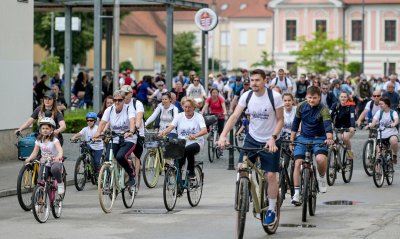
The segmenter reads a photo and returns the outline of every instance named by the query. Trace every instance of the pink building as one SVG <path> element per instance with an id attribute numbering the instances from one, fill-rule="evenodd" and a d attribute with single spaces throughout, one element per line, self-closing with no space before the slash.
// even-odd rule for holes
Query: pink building
<path id="1" fill-rule="evenodd" d="M 276 67 L 288 68 L 295 63 L 295 57 L 289 54 L 290 51 L 298 50 L 299 46 L 295 38 L 304 35 L 310 38 L 317 29 L 321 29 L 327 32 L 329 38 L 334 38 L 343 37 L 352 46 L 346 57 L 346 63 L 355 61 L 361 62 L 362 48 L 362 0 L 271 0 L 268 4 L 269 8 L 274 11 L 273 22 L 274 29 L 272 50 L 276 63 Z M 364 72 L 368 75 L 373 75 L 380 76 L 387 73 L 400 72 L 400 35 L 399 31 L 400 17 L 400 0 L 364 0 L 365 31 L 364 40 Z M 298 69 L 301 73 L 303 69 Z"/>

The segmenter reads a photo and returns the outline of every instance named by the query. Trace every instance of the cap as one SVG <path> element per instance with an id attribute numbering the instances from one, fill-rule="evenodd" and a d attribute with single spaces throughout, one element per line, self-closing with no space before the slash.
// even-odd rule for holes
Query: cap
<path id="1" fill-rule="evenodd" d="M 53 91 L 49 90 L 48 92 L 47 90 L 44 96 L 45 97 L 52 99 L 55 99 L 56 97 L 55 93 Z"/>
<path id="2" fill-rule="evenodd" d="M 126 93 L 132 93 L 132 87 L 129 85 L 123 85 L 120 90 Z"/>
<path id="3" fill-rule="evenodd" d="M 250 84 L 250 80 L 246 79 L 244 80 L 244 84 Z"/>

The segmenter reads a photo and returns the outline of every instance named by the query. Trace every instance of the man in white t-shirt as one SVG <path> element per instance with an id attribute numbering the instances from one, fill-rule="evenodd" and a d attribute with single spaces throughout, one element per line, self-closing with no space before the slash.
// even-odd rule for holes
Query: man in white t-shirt
<path id="1" fill-rule="evenodd" d="M 367 103 L 363 111 L 360 115 L 356 123 L 358 126 L 359 128 L 361 125 L 363 120 L 366 119 L 367 119 L 369 123 L 371 122 L 373 117 L 381 108 L 379 104 L 379 100 L 381 99 L 381 91 L 379 90 L 375 90 L 377 91 L 374 91 L 372 96 L 373 98 L 374 99 L 368 102 Z"/>
<path id="2" fill-rule="evenodd" d="M 264 70 L 256 69 L 250 73 L 250 85 L 252 90 L 245 93 L 241 96 L 233 114 L 230 117 L 225 126 L 218 143 L 220 147 L 224 147 L 227 143 L 227 135 L 239 119 L 243 111 L 247 108 L 250 115 L 249 131 L 244 142 L 244 147 L 251 148 L 263 147 L 267 150 L 258 154 L 261 161 L 261 167 L 265 172 L 265 177 L 268 182 L 268 194 L 269 206 L 267 212 L 262 220 L 264 225 L 273 225 L 276 221 L 276 211 L 278 191 L 278 182 L 276 178 L 276 174 L 279 170 L 279 159 L 280 155 L 279 150 L 280 143 L 278 139 L 284 123 L 283 112 L 283 102 L 280 94 L 265 87 L 266 81 L 266 76 Z M 257 155 L 254 155 L 249 159 L 254 160 Z M 239 161 L 243 159 L 243 150 Z M 240 169 L 241 163 L 238 166 Z"/>
<path id="3" fill-rule="evenodd" d="M 274 86 L 278 86 L 282 91 L 282 93 L 292 93 L 293 89 L 292 81 L 290 78 L 286 77 L 285 73 L 283 69 L 279 69 L 278 71 L 278 75 L 276 78 L 272 79 L 270 84 L 271 90 Z"/>

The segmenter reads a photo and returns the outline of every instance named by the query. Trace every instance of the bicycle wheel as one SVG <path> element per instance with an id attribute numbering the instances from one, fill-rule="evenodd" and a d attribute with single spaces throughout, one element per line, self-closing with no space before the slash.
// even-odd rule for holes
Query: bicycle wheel
<path id="1" fill-rule="evenodd" d="M 41 223 L 45 223 L 47 220 L 49 216 L 50 212 L 50 201 L 49 196 L 45 187 L 41 186 L 37 186 L 34 191 L 32 201 L 32 211 L 34 216 L 37 221 Z"/>
<path id="2" fill-rule="evenodd" d="M 263 228 L 266 233 L 270 235 L 275 233 L 279 225 L 280 215 L 280 210 L 281 206 L 280 201 L 282 201 L 278 192 L 278 194 L 277 203 L 275 209 L 276 216 L 276 220 L 274 224 L 270 225 L 267 226 L 262 224 L 262 222 L 264 218 L 268 208 L 268 199 L 267 195 L 268 185 L 264 180 L 265 183 L 262 186 L 260 194 L 260 207 L 262 211 L 261 212 L 261 223 Z"/>
<path id="3" fill-rule="evenodd" d="M 353 172 L 353 160 L 348 160 L 346 154 L 346 150 L 343 150 L 342 163 L 342 176 L 343 180 L 345 183 L 349 183 L 351 180 Z"/>
<path id="4" fill-rule="evenodd" d="M 243 239 L 246 220 L 246 213 L 248 212 L 249 206 L 249 179 L 246 177 L 241 177 L 237 183 L 238 185 L 236 191 L 236 209 L 237 213 L 236 220 L 236 238 L 241 239 L 242 237 Z"/>
<path id="5" fill-rule="evenodd" d="M 217 147 L 216 145 L 219 139 L 219 137 L 218 132 L 214 132 L 214 145 L 213 150 L 216 158 L 218 159 L 222 156 L 221 155 L 218 151 L 217 153 Z"/>
<path id="6" fill-rule="evenodd" d="M 135 177 L 135 197 L 138 193 L 140 188 L 141 174 L 141 169 L 140 171 L 141 166 L 140 161 L 141 163 L 140 159 L 137 159 L 136 157 L 135 162 L 135 168 L 138 167 L 139 169 Z"/>
<path id="7" fill-rule="evenodd" d="M 310 179 L 309 195 L 308 200 L 309 212 L 310 216 L 314 216 L 315 215 L 316 207 L 317 195 L 318 191 L 317 186 L 316 172 L 314 167 L 313 173 L 313 177 L 311 178 Z"/>
<path id="8" fill-rule="evenodd" d="M 372 140 L 367 140 L 363 148 L 363 157 L 362 155 L 363 161 L 363 167 L 365 172 L 368 176 L 372 176 L 373 174 L 374 157 L 373 153 L 374 149 L 373 150 L 374 141 Z"/>
<path id="9" fill-rule="evenodd" d="M 286 195 L 287 191 L 287 185 L 288 183 L 286 179 L 287 177 L 287 173 L 285 168 L 283 167 L 281 167 L 279 177 L 279 188 L 280 200 L 279 204 L 282 205 Z M 283 160 L 282 158 L 281 160 Z"/>
<path id="10" fill-rule="evenodd" d="M 74 174 L 74 180 L 75 186 L 78 191 L 82 191 L 84 189 L 86 182 L 86 180 L 88 175 L 87 168 L 85 160 L 84 155 L 81 155 L 77 160 L 75 165 Z"/>
<path id="11" fill-rule="evenodd" d="M 111 212 L 111 210 L 115 201 L 116 195 L 115 179 L 112 174 L 113 174 L 113 172 L 109 165 L 103 165 L 101 168 L 99 175 L 98 186 L 98 192 L 100 205 L 102 209 L 105 213 L 107 213 Z"/>
<path id="12" fill-rule="evenodd" d="M 143 173 L 143 178 L 145 183 L 148 188 L 153 188 L 157 185 L 159 178 L 160 173 L 158 172 L 162 169 L 158 166 L 159 162 L 159 158 L 158 151 L 157 149 L 151 149 L 146 152 L 143 161 L 142 169 Z"/>
<path id="13" fill-rule="evenodd" d="M 212 134 L 210 135 L 209 136 L 207 141 L 208 147 L 208 157 L 210 162 L 212 163 L 214 161 L 215 157 L 214 139 L 214 132 L 211 130 L 209 134 Z"/>
<path id="14" fill-rule="evenodd" d="M 195 179 L 193 180 L 189 183 L 189 187 L 187 191 L 188 200 L 190 205 L 193 207 L 197 206 L 199 203 L 202 195 L 203 183 L 203 174 L 202 170 L 200 166 L 195 166 L 194 173 L 195 171 Z"/>
<path id="15" fill-rule="evenodd" d="M 384 180 L 384 172 L 382 164 L 382 160 L 381 159 L 377 159 L 373 167 L 373 179 L 374 183 L 378 188 L 382 187 Z"/>
<path id="16" fill-rule="evenodd" d="M 302 221 L 305 222 L 306 222 L 307 218 L 307 208 L 309 196 L 309 170 L 308 168 L 304 168 L 302 174 L 302 186 L 303 184 L 302 191 L 302 197 L 303 201 L 302 206 L 303 206 L 302 211 Z"/>
<path id="17" fill-rule="evenodd" d="M 177 198 L 178 188 L 175 168 L 168 168 L 165 174 L 163 189 L 163 198 L 165 207 L 168 211 L 172 211 L 174 209 L 176 202 Z"/>
<path id="18" fill-rule="evenodd" d="M 133 205 L 136 193 L 135 192 L 135 186 L 129 187 L 127 184 L 124 189 L 122 191 L 122 195 L 123 203 L 126 208 L 131 208 Z M 123 174 L 124 176 L 125 178 L 125 174 Z M 128 181 L 126 180 L 125 180 L 123 181 Z"/>
<path id="19" fill-rule="evenodd" d="M 328 157 L 327 178 L 327 182 L 329 186 L 333 186 L 335 182 L 335 180 L 337 176 L 337 168 L 336 161 L 337 153 L 335 149 L 331 148 L 330 148 L 328 152 Z"/>
<path id="20" fill-rule="evenodd" d="M 392 162 L 388 162 L 387 165 L 386 180 L 388 185 L 392 185 L 393 181 L 394 174 L 394 170 L 393 163 Z"/>
<path id="21" fill-rule="evenodd" d="M 62 195 L 58 195 L 57 190 L 52 190 L 50 193 L 54 194 L 51 196 L 54 197 L 54 201 L 53 201 L 51 206 L 52 212 L 53 215 L 56 219 L 61 217 L 63 204 L 63 199 Z"/>
<path id="22" fill-rule="evenodd" d="M 33 169 L 32 165 L 27 164 L 29 165 L 23 165 L 20 170 L 17 181 L 17 193 L 18 201 L 20 205 L 23 210 L 28 211 L 32 209 L 32 193 L 35 187 L 37 178 L 37 173 L 34 172 Z"/>

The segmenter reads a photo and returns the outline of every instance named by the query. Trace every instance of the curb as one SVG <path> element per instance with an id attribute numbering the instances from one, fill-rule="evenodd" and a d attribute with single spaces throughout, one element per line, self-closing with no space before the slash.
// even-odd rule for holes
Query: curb
<path id="1" fill-rule="evenodd" d="M 0 191 L 0 198 L 5 197 L 17 195 L 17 189 L 15 188 L 11 189 L 7 189 L 3 190 Z M 67 180 L 66 185 L 67 183 L 67 187 L 68 186 L 74 185 L 74 181 L 72 178 L 71 180 Z"/>

